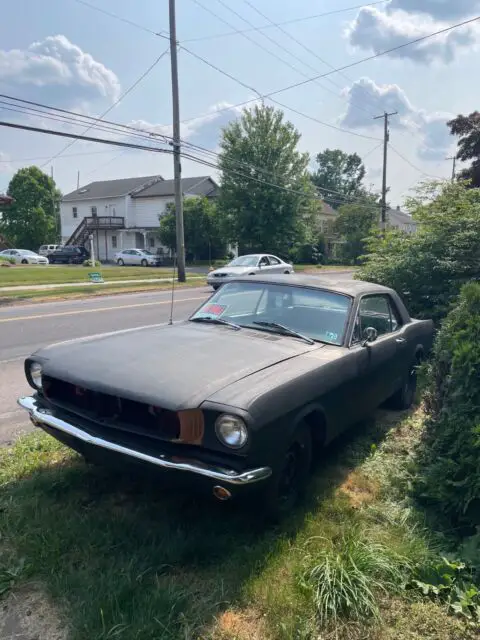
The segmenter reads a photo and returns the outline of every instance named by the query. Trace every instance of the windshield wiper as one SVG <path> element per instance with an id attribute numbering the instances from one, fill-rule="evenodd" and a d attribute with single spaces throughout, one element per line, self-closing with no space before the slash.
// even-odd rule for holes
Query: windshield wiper
<path id="1" fill-rule="evenodd" d="M 242 328 L 240 325 L 234 323 L 220 318 L 213 317 L 207 316 L 209 317 L 200 316 L 202 317 L 198 317 L 190 318 L 190 321 L 195 322 L 202 322 L 214 324 L 225 325 L 230 327 L 238 331 Z"/>
<path id="2" fill-rule="evenodd" d="M 301 339 L 310 344 L 315 344 L 315 341 L 311 338 L 300 333 L 282 324 L 274 322 L 260 321 L 253 321 L 253 324 L 265 327 L 267 328 L 278 329 L 285 333 L 287 335 L 293 336 Z"/>

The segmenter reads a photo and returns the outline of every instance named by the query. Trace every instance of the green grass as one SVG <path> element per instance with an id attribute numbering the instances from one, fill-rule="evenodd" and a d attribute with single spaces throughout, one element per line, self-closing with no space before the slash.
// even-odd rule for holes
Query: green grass
<path id="1" fill-rule="evenodd" d="M 0 292 L 0 306 L 14 302 L 27 301 L 33 301 L 37 302 L 50 301 L 57 299 L 67 299 L 83 297 L 88 298 L 114 294 L 167 290 L 171 289 L 171 283 L 167 282 L 144 283 L 135 285 L 119 282 L 111 284 L 97 285 L 93 284 L 87 287 L 83 286 L 58 287 L 50 290 L 28 290 Z M 184 283 L 175 282 L 175 289 L 184 288 L 206 287 L 206 282 L 202 279 L 191 279 Z"/>
<path id="2" fill-rule="evenodd" d="M 0 575 L 7 590 L 24 594 L 31 584 L 41 585 L 46 600 L 54 604 L 56 612 L 69 630 L 69 640 L 301 640 L 322 638 L 384 640 L 466 640 L 476 636 L 440 606 L 409 595 L 401 588 L 413 565 L 426 562 L 432 555 L 431 537 L 421 519 L 405 498 L 409 452 L 421 433 L 423 416 L 418 412 L 408 417 L 383 413 L 376 422 L 343 439 L 318 464 L 305 504 L 280 526 L 266 529 L 257 513 L 228 503 L 217 503 L 171 487 L 155 476 L 148 478 L 86 466 L 80 458 L 40 432 L 21 438 L 13 447 L 0 450 Z"/>
<path id="3" fill-rule="evenodd" d="M 88 273 L 94 271 L 101 272 L 104 279 L 109 282 L 130 279 L 145 279 L 170 277 L 173 269 L 150 267 L 146 268 L 138 267 L 127 267 L 105 266 L 92 268 L 75 265 L 67 266 L 47 265 L 30 266 L 18 265 L 13 267 L 0 267 L 0 286 L 58 284 L 89 281 Z"/>

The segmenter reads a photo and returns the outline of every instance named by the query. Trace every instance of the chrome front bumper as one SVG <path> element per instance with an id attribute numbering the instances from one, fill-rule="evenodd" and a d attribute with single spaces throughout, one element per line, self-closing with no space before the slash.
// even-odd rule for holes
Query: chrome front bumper
<path id="1" fill-rule="evenodd" d="M 271 476 L 272 470 L 268 467 L 260 467 L 239 473 L 233 470 L 206 464 L 196 460 L 190 460 L 186 462 L 178 462 L 165 455 L 153 456 L 92 435 L 85 431 L 57 417 L 49 410 L 40 406 L 35 398 L 31 396 L 18 398 L 18 404 L 28 412 L 34 425 L 40 427 L 44 425 L 65 433 L 85 443 L 112 451 L 156 466 L 161 468 L 187 472 L 206 477 L 216 481 L 238 486 L 248 485 L 262 481 Z"/>

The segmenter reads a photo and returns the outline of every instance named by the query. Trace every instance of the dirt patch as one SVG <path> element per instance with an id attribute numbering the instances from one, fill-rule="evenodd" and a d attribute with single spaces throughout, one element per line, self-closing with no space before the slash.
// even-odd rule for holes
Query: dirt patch
<path id="1" fill-rule="evenodd" d="M 365 505 L 373 502 L 376 498 L 380 489 L 380 485 L 378 481 L 365 475 L 362 471 L 354 470 L 347 474 L 345 479 L 339 488 L 340 492 L 346 495 L 351 505 L 355 508 L 359 508 Z"/>
<path id="2" fill-rule="evenodd" d="M 0 603 L 0 640 L 67 640 L 67 630 L 54 607 L 42 590 L 39 585 L 28 585 L 11 592 L 5 600 Z"/>
<path id="3" fill-rule="evenodd" d="M 213 627 L 212 632 L 210 637 L 214 640 L 265 640 L 269 637 L 266 629 L 265 620 L 263 616 L 257 612 L 248 609 L 243 611 L 229 609 L 218 616 Z"/>

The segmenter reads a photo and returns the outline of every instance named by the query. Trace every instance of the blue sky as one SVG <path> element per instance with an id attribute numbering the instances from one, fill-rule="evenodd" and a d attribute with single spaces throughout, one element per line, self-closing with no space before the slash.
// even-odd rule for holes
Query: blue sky
<path id="1" fill-rule="evenodd" d="M 478 107 L 480 92 L 477 76 L 479 30 L 477 23 L 354 67 L 345 72 L 276 95 L 287 106 L 344 131 L 335 130 L 286 109 L 285 114 L 302 133 L 301 148 L 313 156 L 329 146 L 365 156 L 369 182 L 379 188 L 381 164 L 381 123 L 372 119 L 386 109 L 400 112 L 392 121 L 388 176 L 392 202 L 400 205 L 409 190 L 423 175 L 448 176 L 452 165 L 443 159 L 455 149 L 444 122 L 458 113 L 469 113 Z M 353 6 L 354 0 L 177 0 L 177 38 L 190 50 L 263 95 L 331 69 L 324 62 L 336 68 L 480 14 L 480 0 L 393 0 L 322 17 L 317 15 Z M 87 0 L 92 5 L 143 26 L 144 30 L 90 8 L 80 0 L 3 0 L 0 30 L 0 83 L 1 93 L 98 116 L 129 88 L 169 45 L 161 34 L 168 32 L 168 1 L 160 0 Z M 194 119 L 183 126 L 182 137 L 211 149 L 217 148 L 220 129 L 238 110 L 217 111 L 255 97 L 254 92 L 213 69 L 183 50 L 179 52 L 181 120 Z M 43 169 L 53 168 L 55 179 L 65 193 L 75 188 L 79 170 L 81 184 L 96 180 L 161 173 L 165 178 L 173 176 L 170 156 L 122 150 L 78 142 Z M 171 132 L 170 59 L 166 54 L 146 78 L 110 112 L 107 118 L 160 132 Z M 26 132 L 0 129 L 0 191 L 5 190 L 14 171 L 27 164 L 43 164 L 64 148 L 66 140 Z M 0 109 L 0 119 L 78 132 L 82 129 Z M 275 23 L 289 22 L 282 27 L 291 37 L 274 27 L 240 34 L 220 35 L 230 31 L 261 27 L 270 23 L 254 7 Z M 210 174 L 212 170 L 185 160 L 184 176 Z M 43 158 L 29 163 L 22 159 Z"/>

